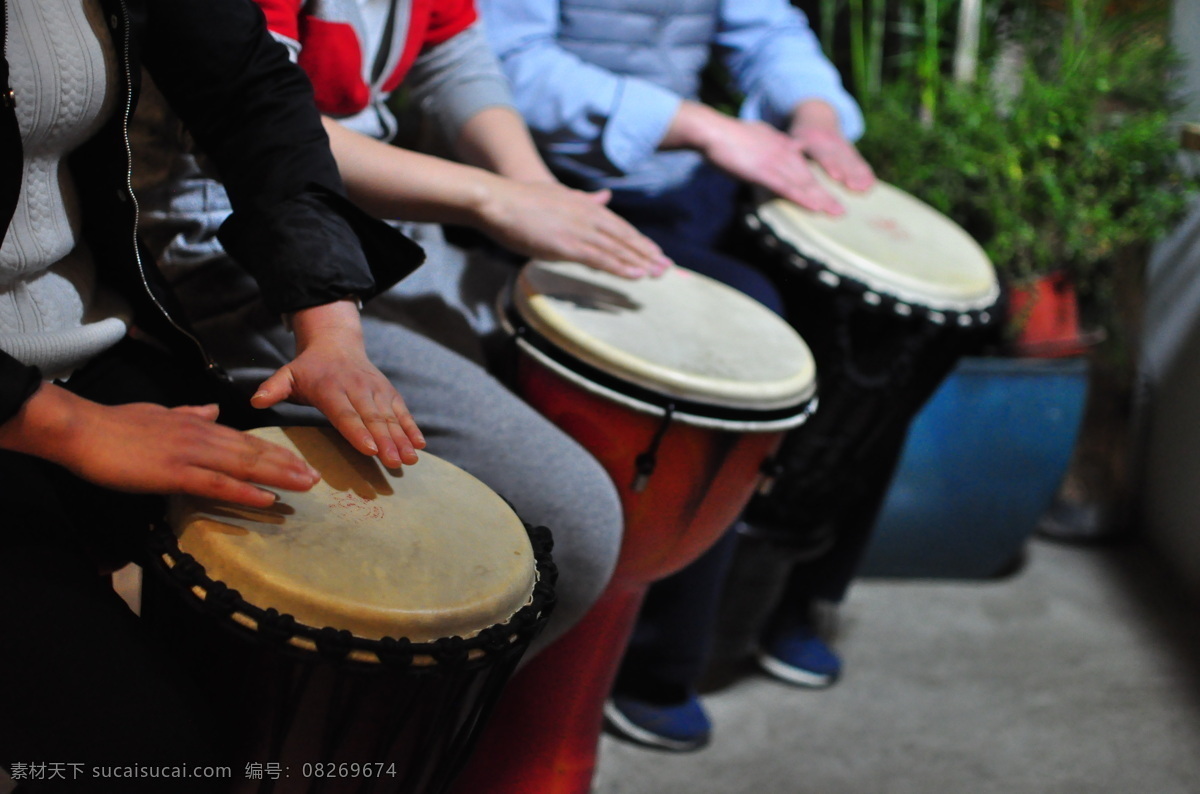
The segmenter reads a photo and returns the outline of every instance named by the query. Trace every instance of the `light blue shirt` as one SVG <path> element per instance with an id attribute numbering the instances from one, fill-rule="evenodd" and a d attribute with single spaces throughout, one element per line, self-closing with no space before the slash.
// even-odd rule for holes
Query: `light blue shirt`
<path id="1" fill-rule="evenodd" d="M 638 0 L 477 0 L 489 38 L 513 86 L 515 98 L 548 162 L 564 179 L 587 186 L 658 192 L 682 183 L 702 159 L 691 151 L 657 151 L 683 99 L 695 100 L 704 59 L 711 45 L 745 99 L 739 115 L 783 127 L 798 103 L 816 98 L 827 102 L 837 111 L 846 138 L 856 140 L 863 132 L 862 114 L 822 51 L 803 14 L 783 0 L 714 0 L 710 4 L 672 0 L 646 0 L 650 5 L 640 10 Z"/>

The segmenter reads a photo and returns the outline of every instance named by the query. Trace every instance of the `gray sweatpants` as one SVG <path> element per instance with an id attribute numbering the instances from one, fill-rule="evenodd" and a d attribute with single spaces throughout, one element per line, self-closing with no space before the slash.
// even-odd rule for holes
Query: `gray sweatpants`
<path id="1" fill-rule="evenodd" d="M 554 535 L 554 557 L 559 569 L 558 604 L 550 624 L 531 650 L 531 656 L 576 623 L 604 589 L 616 563 L 622 528 L 621 505 L 608 475 L 588 452 L 518 398 L 484 368 L 483 339 L 496 329 L 494 310 L 497 286 L 512 268 L 482 256 L 470 256 L 444 243 L 438 230 L 432 239 L 428 234 L 414 234 L 429 252 L 429 263 L 367 307 L 363 320 L 367 353 L 403 396 L 428 441 L 427 450 L 467 470 L 509 501 L 524 521 L 549 527 Z M 257 300 L 195 323 L 210 352 L 248 393 L 295 354 L 292 336 Z M 299 406 L 279 406 L 288 419 L 311 424 L 315 410 Z M 185 302 L 189 304 L 187 283 L 178 285 Z"/>

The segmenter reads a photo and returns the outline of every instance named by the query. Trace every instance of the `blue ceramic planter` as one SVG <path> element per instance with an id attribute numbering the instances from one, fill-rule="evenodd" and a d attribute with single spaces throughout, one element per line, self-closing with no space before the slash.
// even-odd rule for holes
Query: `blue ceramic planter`
<path id="1" fill-rule="evenodd" d="M 1078 433 L 1087 393 L 1087 364 L 1084 358 L 1052 359 L 964 358 L 913 422 L 895 479 L 884 504 L 861 572 L 868 576 L 982 578 L 1003 574 L 1017 561 L 1041 514 L 1049 506 L 1066 471 Z"/>

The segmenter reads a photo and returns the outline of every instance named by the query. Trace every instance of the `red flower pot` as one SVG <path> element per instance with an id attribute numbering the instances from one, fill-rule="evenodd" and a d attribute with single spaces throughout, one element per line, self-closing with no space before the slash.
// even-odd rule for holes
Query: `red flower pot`
<path id="1" fill-rule="evenodd" d="M 1077 295 L 1073 284 L 1064 272 L 1053 272 L 1009 289 L 1008 325 L 1016 331 L 1011 350 L 1015 356 L 1051 358 L 1083 355 L 1103 338 L 1103 333 L 1099 331 L 1083 332 L 1080 327 Z"/>

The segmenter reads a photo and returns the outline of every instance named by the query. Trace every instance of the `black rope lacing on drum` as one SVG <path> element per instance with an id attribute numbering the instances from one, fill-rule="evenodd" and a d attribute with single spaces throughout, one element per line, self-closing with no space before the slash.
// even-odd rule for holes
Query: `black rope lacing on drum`
<path id="1" fill-rule="evenodd" d="M 639 493 L 646 488 L 650 477 L 656 468 L 658 450 L 670 426 L 676 409 L 674 403 L 668 402 L 664 408 L 664 415 L 647 449 L 638 455 L 635 460 L 635 475 L 631 486 L 632 492 Z"/>
<path id="2" fill-rule="evenodd" d="M 290 638 L 296 635 L 297 623 L 292 615 L 284 613 L 279 613 L 274 607 L 264 610 L 267 619 L 259 623 L 259 634 L 269 643 L 275 645 L 285 645 Z"/>
<path id="3" fill-rule="evenodd" d="M 346 658 L 353 649 L 354 636 L 347 630 L 340 630 L 329 627 L 324 627 L 317 630 L 316 635 L 316 643 L 318 652 L 324 657 L 333 661 L 337 661 Z"/>
<path id="4" fill-rule="evenodd" d="M 170 564 L 151 566 L 173 590 L 193 608 L 220 619 L 221 625 L 248 638 L 271 646 L 285 653 L 312 659 L 315 653 L 294 646 L 292 639 L 304 639 L 316 646 L 316 656 L 338 664 L 370 666 L 377 663 L 357 661 L 349 657 L 356 651 L 374 654 L 382 665 L 392 668 L 409 668 L 418 673 L 439 666 L 461 669 L 490 665 L 492 659 L 522 651 L 542 629 L 555 603 L 556 567 L 552 559 L 553 540 L 548 529 L 525 524 L 533 551 L 537 576 L 529 602 L 503 623 L 487 627 L 471 638 L 447 637 L 428 642 L 413 642 L 406 638 L 365 639 L 332 627 L 311 627 L 274 608 L 260 608 L 244 600 L 238 591 L 208 576 L 202 564 L 178 548 L 173 532 L 168 527 L 160 526 L 152 530 L 149 543 L 152 553 Z M 234 614 L 241 614 L 253 620 L 257 628 L 251 629 L 233 620 Z M 434 665 L 413 663 L 418 657 L 433 661 Z M 205 596 L 200 598 L 192 588 L 203 589 Z"/>

